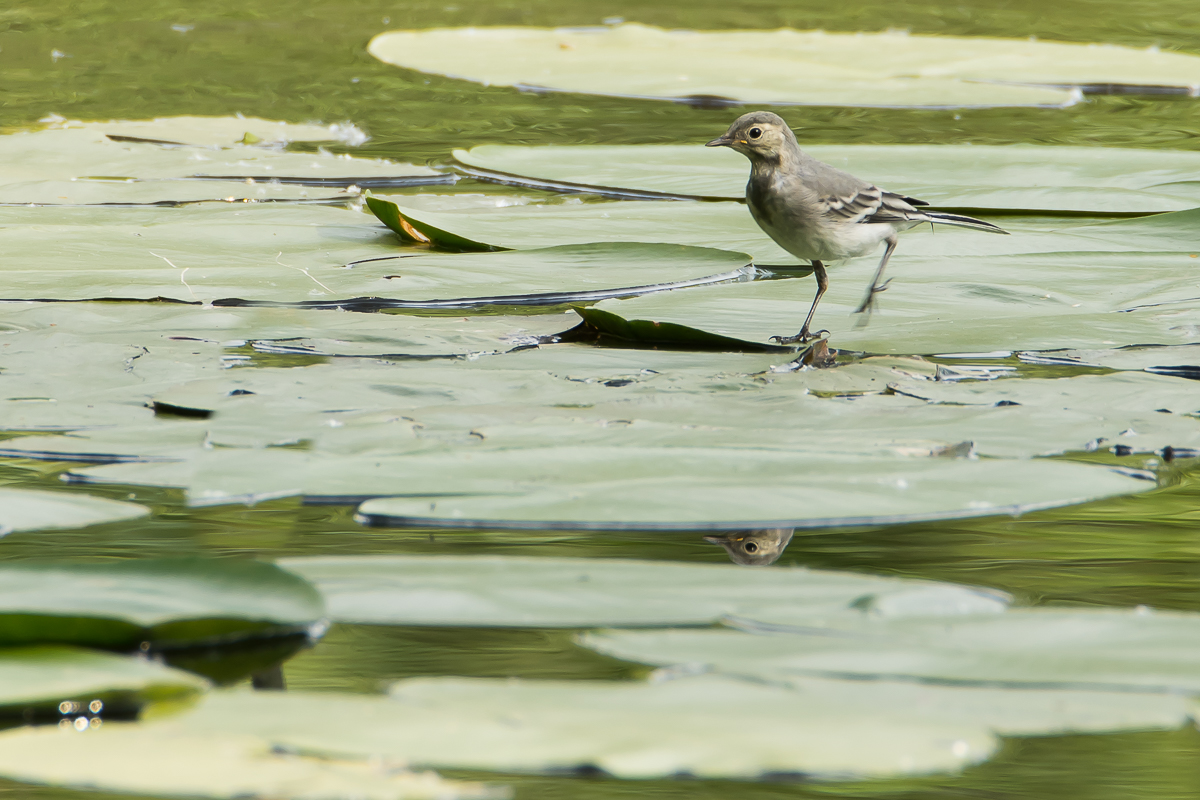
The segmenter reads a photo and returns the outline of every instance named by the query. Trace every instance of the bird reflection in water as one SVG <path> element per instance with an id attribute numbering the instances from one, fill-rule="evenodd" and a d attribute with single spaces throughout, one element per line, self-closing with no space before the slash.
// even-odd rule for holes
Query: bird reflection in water
<path id="1" fill-rule="evenodd" d="M 792 539 L 794 528 L 775 528 L 738 531 L 721 535 L 704 536 L 705 541 L 721 545 L 735 564 L 750 566 L 767 566 L 778 560 Z"/>

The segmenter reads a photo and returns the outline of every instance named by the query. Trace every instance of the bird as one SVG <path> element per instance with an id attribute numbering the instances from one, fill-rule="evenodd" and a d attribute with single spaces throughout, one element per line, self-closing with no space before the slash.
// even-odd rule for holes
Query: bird
<path id="1" fill-rule="evenodd" d="M 898 241 L 899 233 L 923 223 L 937 223 L 1003 234 L 1009 233 L 998 226 L 971 217 L 924 209 L 929 203 L 885 190 L 814 158 L 800 149 L 795 134 L 781 117 L 771 112 L 757 111 L 741 115 L 723 135 L 706 143 L 708 147 L 728 147 L 748 157 L 752 167 L 746 189 L 746 201 L 752 216 L 765 233 L 788 252 L 811 263 L 817 283 L 817 292 L 799 334 L 770 337 L 781 344 L 805 343 L 817 337 L 809 333 L 813 315 L 829 285 L 825 263 L 871 254 L 882 242 L 887 245 L 866 296 L 855 313 L 871 311 L 877 294 L 888 287 L 879 282 Z"/>

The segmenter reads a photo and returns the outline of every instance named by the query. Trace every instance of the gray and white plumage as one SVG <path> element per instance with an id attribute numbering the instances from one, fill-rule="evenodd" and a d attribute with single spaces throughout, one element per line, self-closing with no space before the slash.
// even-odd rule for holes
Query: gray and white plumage
<path id="1" fill-rule="evenodd" d="M 824 263 L 868 255 L 885 242 L 887 246 L 869 291 L 858 311 L 870 310 L 875 295 L 886 287 L 880 284 L 882 273 L 895 247 L 899 233 L 926 222 L 952 225 L 1002 233 L 1008 233 L 995 225 L 969 217 L 926 210 L 928 203 L 884 190 L 810 156 L 800 149 L 794 134 L 781 117 L 762 111 L 742 115 L 723 136 L 708 142 L 706 146 L 727 146 L 747 156 L 752 164 L 746 191 L 747 206 L 758 225 L 782 248 L 799 258 L 812 262 L 819 289 L 804 325 L 797 336 L 772 337 L 782 342 L 807 342 L 813 314 L 828 284 Z"/>

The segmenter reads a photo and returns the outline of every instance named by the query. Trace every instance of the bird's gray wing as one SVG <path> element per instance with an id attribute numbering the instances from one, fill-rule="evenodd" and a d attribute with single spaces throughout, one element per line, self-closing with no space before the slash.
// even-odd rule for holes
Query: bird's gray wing
<path id="1" fill-rule="evenodd" d="M 855 223 L 880 223 L 896 221 L 925 219 L 925 215 L 915 207 L 927 203 L 883 190 L 849 174 L 814 160 L 811 179 L 818 196 L 817 203 L 822 214 L 838 222 Z"/>
<path id="2" fill-rule="evenodd" d="M 909 198 L 882 190 L 872 185 L 867 185 L 853 192 L 840 195 L 824 195 L 819 198 L 818 202 L 824 215 L 839 222 L 854 223 L 882 223 L 909 220 L 924 220 L 926 215 L 915 207 Z"/>

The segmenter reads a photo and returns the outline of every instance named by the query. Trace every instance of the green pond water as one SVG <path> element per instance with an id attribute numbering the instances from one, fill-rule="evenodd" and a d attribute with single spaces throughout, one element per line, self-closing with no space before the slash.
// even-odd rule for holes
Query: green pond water
<path id="1" fill-rule="evenodd" d="M 294 122 L 354 122 L 372 137 L 356 154 L 437 165 L 448 161 L 450 150 L 485 144 L 590 144 L 699 143 L 719 133 L 740 112 L 650 101 L 521 92 L 412 73 L 379 63 L 364 51 L 368 38 L 386 29 L 473 25 L 594 25 L 611 16 L 666 27 L 705 29 L 790 27 L 836 31 L 881 30 L 1102 42 L 1200 52 L 1200 6 L 1194 0 L 1031 2 L 864 2 L 840 5 L 763 0 L 754 3 L 696 2 L 351 2 L 108 2 L 85 0 L 4 5 L 0 10 L 0 130 L 31 126 L 50 113 L 81 120 L 242 114 Z M 1136 496 L 1023 516 L 798 533 L 778 563 L 984 584 L 1012 592 L 1019 602 L 1200 610 L 1200 478 L 1183 470 L 1174 485 Z M 13 534 L 0 541 L 0 558 L 114 558 L 175 555 L 270 558 L 304 554 L 504 554 L 612 557 L 724 562 L 726 553 L 697 534 L 382 530 L 355 524 L 352 507 L 301 505 L 297 500 L 201 509 L 187 508 L 181 493 L 133 487 L 90 487 L 92 493 L 149 505 L 154 513 L 147 520 L 78 530 Z M 997 757 L 960 775 L 849 784 L 759 783 L 485 776 L 514 787 L 518 800 L 648 798 L 995 798 L 1200 798 L 1200 734 L 1191 728 L 1176 732 L 1010 739 Z M 1200 102 L 1192 98 L 1109 96 L 1064 109 L 899 110 L 839 108 L 786 108 L 779 111 L 807 143 L 1036 143 L 1200 150 Z M 289 688 L 377 693 L 387 681 L 418 675 L 624 678 L 631 666 L 574 646 L 568 634 L 535 630 L 415 629 L 339 624 L 319 644 L 287 661 L 281 670 Z M 57 477 L 68 464 L 11 460 L 0 463 L 0 485 L 68 491 Z M 96 795 L 0 783 L 0 795 L 13 798 L 92 797 Z M 481 190 L 464 180 L 458 190 Z"/>

